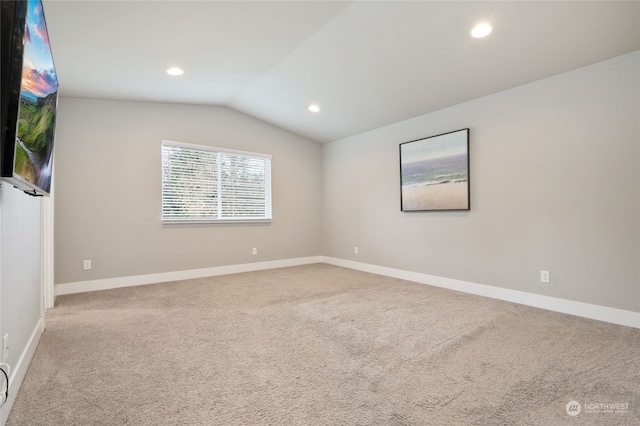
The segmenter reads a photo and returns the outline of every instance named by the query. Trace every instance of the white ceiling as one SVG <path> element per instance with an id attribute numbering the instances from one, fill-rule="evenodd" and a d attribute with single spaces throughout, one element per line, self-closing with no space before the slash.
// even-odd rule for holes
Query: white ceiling
<path id="1" fill-rule="evenodd" d="M 540 2 L 376 1 L 372 2 L 296 1 L 73 1 L 45 0 L 45 13 L 62 96 L 215 105 L 227 106 L 322 143 L 332 141 L 628 53 L 640 50 L 640 2 Z M 470 27 L 483 20 L 491 23 L 495 31 L 484 40 L 469 37 Z M 183 67 L 186 73 L 179 77 L 168 76 L 164 70 L 175 65 Z M 323 110 L 315 114 L 307 110 L 309 103 L 317 103 Z"/>

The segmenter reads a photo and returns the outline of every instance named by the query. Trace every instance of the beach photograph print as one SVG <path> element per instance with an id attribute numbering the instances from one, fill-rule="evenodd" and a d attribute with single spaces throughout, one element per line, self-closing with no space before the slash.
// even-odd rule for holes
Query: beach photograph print
<path id="1" fill-rule="evenodd" d="M 448 133 L 400 144 L 401 194 L 401 211 L 470 210 L 469 180 L 469 158 L 468 151 L 469 129 L 462 129 Z"/>
<path id="2" fill-rule="evenodd" d="M 40 0 L 29 0 L 28 4 L 24 42 L 24 54 L 17 130 L 14 163 L 14 174 L 39 188 L 49 194 L 51 180 L 53 143 L 56 115 L 58 84 L 49 42 L 42 6 Z"/>

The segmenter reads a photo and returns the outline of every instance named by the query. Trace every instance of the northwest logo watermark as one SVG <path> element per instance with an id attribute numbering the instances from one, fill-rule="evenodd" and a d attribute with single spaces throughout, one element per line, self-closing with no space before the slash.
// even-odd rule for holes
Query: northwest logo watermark
<path id="1" fill-rule="evenodd" d="M 630 405 L 629 403 L 586 403 L 582 405 L 578 401 L 572 400 L 567 403 L 565 407 L 567 414 L 571 416 L 576 416 L 581 413 L 608 413 L 615 414 L 628 412 Z"/>

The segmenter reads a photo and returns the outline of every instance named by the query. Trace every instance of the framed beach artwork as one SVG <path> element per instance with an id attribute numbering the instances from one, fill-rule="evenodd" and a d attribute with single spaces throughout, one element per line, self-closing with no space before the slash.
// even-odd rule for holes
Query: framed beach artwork
<path id="1" fill-rule="evenodd" d="M 412 141 L 400 144 L 401 204 L 401 211 L 415 211 L 470 210 L 469 173 L 469 128 Z"/>

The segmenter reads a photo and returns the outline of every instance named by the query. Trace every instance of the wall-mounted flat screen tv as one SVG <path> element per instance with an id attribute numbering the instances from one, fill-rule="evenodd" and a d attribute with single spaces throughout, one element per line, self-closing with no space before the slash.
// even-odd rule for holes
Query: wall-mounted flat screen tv
<path id="1" fill-rule="evenodd" d="M 51 187 L 51 179 L 53 162 L 53 151 L 57 106 L 58 84 L 41 0 L 29 0 L 25 1 L 2 1 L 2 147 L 0 154 L 2 179 L 32 195 L 49 195 Z"/>

